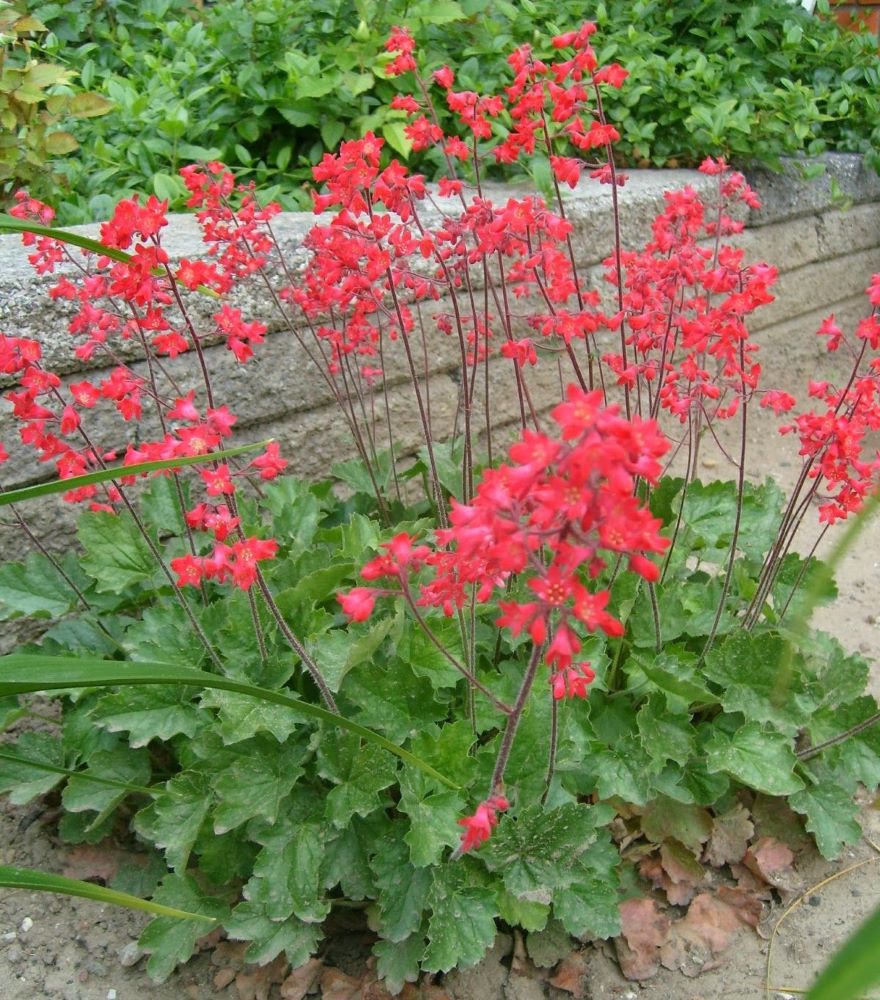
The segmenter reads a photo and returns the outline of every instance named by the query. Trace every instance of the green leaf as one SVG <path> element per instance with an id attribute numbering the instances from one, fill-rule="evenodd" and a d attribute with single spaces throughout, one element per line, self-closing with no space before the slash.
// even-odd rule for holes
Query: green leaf
<path id="1" fill-rule="evenodd" d="M 448 660 L 415 622 L 407 619 L 402 640 L 397 644 L 396 654 L 403 662 L 407 663 L 416 676 L 428 679 L 434 689 L 454 687 L 462 680 L 462 675 Z M 461 647 L 461 632 L 456 620 L 447 618 L 428 618 L 426 622 L 442 646 L 461 662 L 463 655 Z"/>
<path id="2" fill-rule="evenodd" d="M 390 120 L 383 123 L 381 130 L 383 137 L 390 147 L 405 160 L 408 159 L 412 150 L 412 141 L 405 132 L 406 123 L 399 121 Z"/>
<path id="3" fill-rule="evenodd" d="M 289 476 L 283 476 L 268 484 L 265 490 L 264 504 L 273 515 L 272 534 L 280 544 L 288 549 L 291 559 L 310 548 L 323 512 L 321 502 L 308 485 Z"/>
<path id="4" fill-rule="evenodd" d="M 513 927 L 520 927 L 527 931 L 531 932 L 543 930 L 546 925 L 550 912 L 550 906 L 546 903 L 519 898 L 507 891 L 503 891 L 498 894 L 499 917 Z"/>
<path id="5" fill-rule="evenodd" d="M 149 579 L 157 572 L 158 567 L 147 543 L 140 534 L 132 517 L 128 513 L 88 512 L 80 518 L 77 529 L 77 535 L 85 551 L 80 561 L 82 566 L 96 581 L 96 589 L 100 592 L 119 592 L 134 583 Z"/>
<path id="6" fill-rule="evenodd" d="M 56 130 L 46 135 L 45 140 L 45 148 L 47 153 L 53 156 L 60 156 L 73 152 L 79 148 L 79 143 L 75 137 L 69 132 L 62 130 Z"/>
<path id="7" fill-rule="evenodd" d="M 652 802 L 641 817 L 642 832 L 649 840 L 658 845 L 669 839 L 677 840 L 696 855 L 701 853 L 703 844 L 709 839 L 713 829 L 712 819 L 708 811 L 696 805 L 680 803 L 665 797 L 660 797 Z"/>
<path id="8" fill-rule="evenodd" d="M 804 783 L 793 773 L 796 760 L 789 738 L 780 733 L 764 731 L 758 722 L 748 722 L 731 735 L 716 729 L 704 748 L 709 772 L 725 772 L 753 789 L 773 795 L 789 795 L 802 789 Z"/>
<path id="9" fill-rule="evenodd" d="M 659 692 L 653 692 L 643 704 L 637 715 L 637 725 L 645 747 L 650 757 L 659 761 L 672 760 L 682 765 L 687 763 L 695 749 L 695 735 L 690 716 L 686 714 L 675 714 L 668 710 L 663 695 Z"/>
<path id="10" fill-rule="evenodd" d="M 664 586 L 657 584 L 654 589 L 658 606 L 661 643 L 665 645 L 681 635 L 688 623 L 678 586 L 671 584 Z M 648 586 L 643 586 L 627 623 L 631 631 L 633 642 L 636 647 L 654 647 L 656 643 L 656 636 L 653 613 Z"/>
<path id="11" fill-rule="evenodd" d="M 880 725 L 876 722 L 850 736 L 841 743 L 822 751 L 821 762 L 834 775 L 835 781 L 848 791 L 854 793 L 859 782 L 871 789 L 880 785 Z M 824 709 L 812 715 L 808 728 L 813 744 L 819 744 L 874 719 L 878 712 L 878 703 L 872 696 L 866 695 L 853 701 L 832 709 Z"/>
<path id="12" fill-rule="evenodd" d="M 857 820 L 858 808 L 853 800 L 852 795 L 831 780 L 827 780 L 815 785 L 808 785 L 790 797 L 789 802 L 792 809 L 806 817 L 805 826 L 815 837 L 819 851 L 827 859 L 837 859 L 845 845 L 857 843 L 864 834 Z"/>
<path id="13" fill-rule="evenodd" d="M 345 123 L 334 119 L 327 119 L 321 126 L 320 133 L 322 141 L 328 150 L 335 150 L 337 145 L 342 137 L 345 133 Z M 372 85 L 372 74 L 369 74 L 369 84 Z"/>
<path id="14" fill-rule="evenodd" d="M 605 807 L 597 808 L 569 802 L 551 811 L 539 805 L 528 806 L 514 818 L 504 817 L 481 855 L 489 869 L 500 873 L 506 889 L 516 897 L 550 904 L 554 888 L 570 884 L 574 880 L 573 867 L 576 860 L 597 838 L 597 824 L 607 822 L 613 814 Z"/>
<path id="15" fill-rule="evenodd" d="M 340 742 L 345 741 L 348 747 L 347 760 L 338 762 L 343 766 L 337 768 L 331 776 L 322 771 L 322 776 L 339 783 L 328 792 L 326 799 L 326 817 L 338 830 L 347 826 L 354 815 L 365 817 L 382 805 L 381 792 L 395 782 L 398 761 L 385 751 L 372 745 L 363 745 L 358 738 L 350 734 L 340 735 Z"/>
<path id="16" fill-rule="evenodd" d="M 313 653 L 319 663 L 328 686 L 332 692 L 337 693 L 350 670 L 362 663 L 367 663 L 395 626 L 396 622 L 395 618 L 384 618 L 366 625 L 352 625 L 345 629 L 336 629 L 322 635 L 313 645 Z"/>
<path id="17" fill-rule="evenodd" d="M 428 925 L 428 944 L 423 961 L 424 970 L 430 972 L 446 972 L 455 966 L 467 966 L 477 963 L 494 943 L 496 932 L 495 917 L 498 910 L 493 890 L 470 883 L 466 866 L 459 862 L 434 868 L 434 876 L 427 901 L 432 913 Z"/>
<path id="18" fill-rule="evenodd" d="M 38 615 L 44 617 L 57 617 L 66 613 L 79 602 L 76 594 L 51 562 L 40 553 L 28 553 L 24 563 L 6 563 L 0 567 L 0 620 L 7 620 L 22 615 Z M 73 569 L 73 580 L 81 587 L 87 583 L 82 574 L 66 560 L 65 571 Z"/>
<path id="19" fill-rule="evenodd" d="M 266 965 L 283 951 L 288 962 L 295 968 L 305 963 L 318 948 L 323 935 L 320 925 L 305 923 L 292 916 L 280 922 L 267 916 L 260 906 L 250 902 L 243 902 L 234 908 L 231 915 L 223 924 L 229 939 L 251 942 L 244 955 L 245 961 Z"/>
<path id="20" fill-rule="evenodd" d="M 444 24 L 465 19 L 465 15 L 459 3 L 454 0 L 424 0 L 410 11 L 410 16 L 421 21 L 426 24 Z"/>
<path id="21" fill-rule="evenodd" d="M 806 1000 L 851 1000 L 862 995 L 873 986 L 880 982 L 880 949 L 876 946 L 880 937 L 880 909 L 877 909 L 849 938 L 828 964 L 806 996 Z"/>
<path id="22" fill-rule="evenodd" d="M 717 703 L 717 697 L 703 682 L 695 670 L 696 657 L 687 653 L 671 653 L 667 651 L 656 656 L 645 654 L 632 655 L 624 667 L 636 683 L 643 678 L 649 682 L 651 687 L 664 695 L 670 712 L 677 714 L 684 712 L 694 703 Z"/>
<path id="23" fill-rule="evenodd" d="M 464 808 L 464 799 L 460 794 L 446 790 L 439 791 L 419 772 L 404 771 L 400 778 L 401 796 L 399 808 L 409 819 L 409 829 L 403 838 L 410 848 L 410 861 L 417 867 L 431 866 L 439 862 L 445 848 L 459 845 L 462 830 L 458 823 Z"/>
<path id="24" fill-rule="evenodd" d="M 398 663 L 392 668 L 373 665 L 348 673 L 342 691 L 348 701 L 358 706 L 357 721 L 375 730 L 382 730 L 396 745 L 416 735 L 425 727 L 447 716 L 447 709 L 436 701 L 430 683 L 422 678 L 417 678 L 404 664 Z"/>
<path id="25" fill-rule="evenodd" d="M 599 873 L 588 870 L 578 874 L 572 884 L 558 889 L 554 892 L 553 913 L 570 935 L 581 938 L 589 934 L 605 940 L 620 933 L 618 878 L 613 870 L 609 869 L 607 873 Z"/>
<path id="26" fill-rule="evenodd" d="M 218 714 L 213 727 L 226 746 L 242 742 L 264 732 L 271 734 L 280 745 L 302 724 L 293 712 L 279 705 L 266 703 L 236 692 L 214 690 L 203 693 L 200 703 L 203 708 L 218 709 Z"/>
<path id="27" fill-rule="evenodd" d="M 455 784 L 432 767 L 388 739 L 353 721 L 285 693 L 257 687 L 189 667 L 143 662 L 119 662 L 81 657 L 58 657 L 35 654 L 9 654 L 0 658 L 0 696 L 39 691 L 124 685 L 180 684 L 233 691 L 268 702 L 288 707 L 298 713 L 339 726 L 388 751 L 450 788 L 457 788 Z"/>
<path id="28" fill-rule="evenodd" d="M 300 919 L 309 923 L 321 923 L 330 911 L 330 902 L 323 897 L 320 881 L 320 872 L 327 832 L 323 824 L 311 821 L 294 822 L 287 817 L 278 826 L 262 827 L 253 837 L 263 846 L 254 863 L 253 876 L 243 890 L 245 898 L 261 908 L 271 920 L 285 920 L 293 914 Z"/>
<path id="29" fill-rule="evenodd" d="M 351 900 L 376 899 L 376 885 L 370 862 L 378 844 L 390 836 L 391 822 L 383 812 L 375 813 L 363 820 L 355 816 L 345 829 L 339 832 L 325 843 L 325 852 L 322 864 L 322 883 L 325 888 L 331 889 L 338 884 L 346 898 Z"/>
<path id="30" fill-rule="evenodd" d="M 287 745 L 280 747 L 254 740 L 246 756 L 242 756 L 215 776 L 213 787 L 219 801 L 214 811 L 214 829 L 216 833 L 224 833 L 254 818 L 261 818 L 270 823 L 276 822 L 283 801 L 304 773 L 302 765 L 306 754 L 305 747 Z"/>
<path id="31" fill-rule="evenodd" d="M 375 856 L 371 863 L 378 889 L 379 927 L 382 937 L 391 942 L 402 942 L 421 927 L 423 913 L 427 904 L 427 893 L 432 881 L 432 870 L 428 868 L 418 868 L 411 864 L 407 847 L 402 840 L 388 839 L 378 842 Z"/>
<path id="32" fill-rule="evenodd" d="M 148 487 L 139 498 L 141 516 L 146 524 L 154 528 L 160 536 L 174 535 L 179 536 L 186 536 L 186 525 L 178 487 L 182 494 L 186 505 L 190 494 L 189 484 L 177 477 L 161 475 L 153 477 Z"/>
<path id="33" fill-rule="evenodd" d="M 731 482 L 713 482 L 705 485 L 695 480 L 689 487 L 684 501 L 683 516 L 689 547 L 697 550 L 700 557 L 713 562 L 722 562 L 729 552 L 733 531 L 737 501 L 736 485 Z M 781 511 L 782 493 L 772 479 L 763 485 L 745 484 L 737 548 L 751 558 L 760 560 L 773 542 Z"/>
<path id="34" fill-rule="evenodd" d="M 109 100 L 94 92 L 84 92 L 73 95 L 69 103 L 68 110 L 72 117 L 81 118 L 89 118 L 102 116 L 112 110 L 115 106 L 114 102 Z"/>
<path id="35" fill-rule="evenodd" d="M 721 704 L 727 712 L 742 712 L 747 720 L 770 723 L 784 732 L 794 733 L 808 722 L 815 703 L 805 695 L 803 681 L 799 669 L 792 670 L 786 692 L 779 691 L 779 666 L 785 655 L 786 642 L 777 634 L 762 633 L 757 634 L 740 631 L 729 636 L 711 651 L 704 665 L 704 674 L 722 687 Z"/>
<path id="36" fill-rule="evenodd" d="M 477 761 L 470 754 L 476 742 L 471 725 L 467 720 L 463 719 L 456 722 L 447 722 L 441 727 L 435 725 L 420 732 L 411 742 L 410 747 L 415 754 L 457 782 L 463 787 L 469 786 L 474 779 L 477 769 Z"/>
<path id="37" fill-rule="evenodd" d="M 837 597 L 838 589 L 825 564 L 813 557 L 805 569 L 806 561 L 798 553 L 788 553 L 782 561 L 774 586 L 773 595 L 774 608 L 780 611 L 788 605 L 787 614 L 794 618 L 805 611 L 805 602 L 810 601 L 812 607 L 829 603 Z M 794 597 L 790 596 L 796 585 L 797 589 Z"/>
<path id="38" fill-rule="evenodd" d="M 63 762 L 61 743 L 59 739 L 46 733 L 36 732 L 24 732 L 10 748 L 15 751 L 16 756 L 27 763 L 0 758 L 0 793 L 8 792 L 10 802 L 14 805 L 22 805 L 54 788 L 60 781 Z M 50 765 L 52 769 L 40 767 L 41 762 Z"/>
<path id="39" fill-rule="evenodd" d="M 645 805 L 653 795 L 652 775 L 661 771 L 662 766 L 648 755 L 641 742 L 634 734 L 628 734 L 611 745 L 595 741 L 591 745 L 590 763 L 597 781 L 597 790 L 601 798 L 619 797 L 636 805 Z"/>
<path id="40" fill-rule="evenodd" d="M 93 822 L 97 825 L 118 806 L 129 793 L 125 790 L 88 780 L 92 776 L 108 779 L 117 782 L 145 785 L 150 781 L 151 771 L 148 755 L 144 752 L 130 749 L 124 746 L 114 750 L 100 750 L 90 756 L 87 768 L 79 775 L 70 778 L 62 796 L 62 804 L 70 812 L 94 811 L 99 815 Z"/>
<path id="41" fill-rule="evenodd" d="M 168 866 L 177 871 L 185 872 L 190 854 L 209 811 L 213 798 L 208 777 L 196 771 L 181 771 L 164 785 L 166 794 L 136 814 L 133 821 L 134 828 L 138 834 L 164 851 Z"/>
<path id="42" fill-rule="evenodd" d="M 200 934 L 206 933 L 205 922 L 215 922 L 215 918 L 140 898 L 92 883 L 51 874 L 12 866 L 0 865 L 0 887 L 26 891 L 43 891 L 95 900 L 101 903 L 123 906 L 179 920 L 199 921 L 198 928 Z"/>
<path id="43" fill-rule="evenodd" d="M 423 933 L 416 932 L 401 941 L 380 940 L 373 946 L 373 953 L 377 958 L 377 972 L 391 993 L 396 994 L 402 990 L 405 983 L 413 983 L 417 981 L 421 970 L 421 964 L 425 951 L 425 938 Z"/>
<path id="44" fill-rule="evenodd" d="M 159 917 L 148 924 L 139 938 L 139 945 L 151 955 L 146 965 L 149 975 L 156 982 L 164 982 L 178 965 L 185 962 L 192 956 L 198 940 L 208 932 L 203 921 L 195 921 L 184 923 L 165 917 Z M 154 896 L 154 902 L 180 909 L 217 921 L 225 920 L 229 912 L 228 907 L 220 900 L 202 891 L 193 877 L 181 874 L 170 874 L 163 881 Z"/>
<path id="45" fill-rule="evenodd" d="M 191 702 L 192 692 L 181 686 L 160 687 L 109 694 L 101 697 L 90 713 L 90 717 L 101 727 L 110 732 L 127 732 L 129 736 L 129 745 L 134 748 L 145 747 L 151 740 L 156 739 L 164 742 L 179 734 L 193 737 L 203 722 L 198 710 Z"/>
<path id="46" fill-rule="evenodd" d="M 148 897 L 152 896 L 161 880 L 168 873 L 168 867 L 158 852 L 150 852 L 146 854 L 140 854 L 136 856 L 137 860 L 123 861 L 109 882 L 109 888 L 140 897 Z"/>

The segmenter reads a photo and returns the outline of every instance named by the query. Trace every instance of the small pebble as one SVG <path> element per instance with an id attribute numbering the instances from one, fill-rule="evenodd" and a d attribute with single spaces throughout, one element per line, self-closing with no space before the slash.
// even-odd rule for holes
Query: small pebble
<path id="1" fill-rule="evenodd" d="M 119 949 L 117 953 L 120 965 L 124 967 L 132 967 L 139 962 L 145 953 L 136 941 L 131 941 Z"/>
<path id="2" fill-rule="evenodd" d="M 117 1000 L 117 993 L 116 989 L 112 988 L 107 991 L 106 1000 Z"/>
<path id="3" fill-rule="evenodd" d="M 822 903 L 821 897 L 814 895 L 809 897 L 808 904 L 813 907 L 817 907 Z"/>
<path id="4" fill-rule="evenodd" d="M 14 931 L 5 932 L 2 936 L 2 941 L 5 943 L 11 943 L 17 939 L 17 933 Z"/>
<path id="5" fill-rule="evenodd" d="M 32 929 L 34 924 L 33 920 L 29 917 L 25 917 L 22 921 L 20 925 L 19 929 L 21 933 L 25 933 Z"/>

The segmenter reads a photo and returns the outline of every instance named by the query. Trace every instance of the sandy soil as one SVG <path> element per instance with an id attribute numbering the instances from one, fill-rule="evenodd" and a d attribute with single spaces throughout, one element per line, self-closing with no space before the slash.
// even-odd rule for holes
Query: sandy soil
<path id="1" fill-rule="evenodd" d="M 743 930 L 722 958 L 721 967 L 693 978 L 664 970 L 641 985 L 622 978 L 611 945 L 566 943 L 540 958 L 546 967 L 534 966 L 520 942 L 501 936 L 493 953 L 473 969 L 456 972 L 404 995 L 439 1000 L 533 1000 L 570 998 L 632 1000 L 695 1000 L 793 997 L 808 984 L 838 945 L 880 901 L 880 814 L 866 794 L 863 815 L 866 840 L 830 865 L 804 842 L 796 852 L 797 885 L 786 899 L 766 908 L 758 932 Z M 166 1000 L 224 998 L 231 1000 L 288 1000 L 303 995 L 281 967 L 262 972 L 242 967 L 238 946 L 212 944 L 162 986 L 147 978 L 135 940 L 147 917 L 86 901 L 18 892 L 0 893 L 0 996 L 5 1000 Z M 880 611 L 876 601 L 880 579 L 880 515 L 865 530 L 838 577 L 842 599 L 815 620 L 873 663 L 880 664 Z M 105 857 L 62 844 L 54 833 L 54 816 L 41 805 L 17 808 L 5 804 L 0 812 L 0 861 L 81 876 L 100 869 Z M 353 931 L 336 935 L 322 971 L 316 964 L 314 994 L 327 1000 L 380 1000 L 388 995 L 375 986 L 360 987 L 368 947 L 364 934 Z M 768 425 L 756 424 L 750 438 L 756 481 L 772 469 L 785 487 L 792 481 L 799 465 L 788 440 L 776 437 Z M 701 477 L 726 476 L 722 461 L 705 451 Z M 880 666 L 873 675 L 873 693 L 880 696 Z"/>

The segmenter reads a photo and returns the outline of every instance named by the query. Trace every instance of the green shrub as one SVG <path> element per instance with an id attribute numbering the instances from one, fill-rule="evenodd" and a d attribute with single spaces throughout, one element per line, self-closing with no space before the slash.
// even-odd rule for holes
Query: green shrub
<path id="1" fill-rule="evenodd" d="M 229 163 L 287 209 L 307 207 L 310 168 L 341 140 L 373 130 L 414 168 L 435 175 L 441 164 L 430 153 L 411 158 L 402 115 L 386 106 L 403 85 L 383 77 L 381 57 L 390 27 L 401 22 L 413 30 L 430 66 L 456 64 L 458 89 L 499 90 L 507 81 L 506 54 L 513 45 L 531 42 L 537 55 L 548 55 L 546 35 L 576 25 L 585 12 L 578 0 L 417 0 L 310 0 L 225 0 L 200 10 L 188 0 L 69 2 L 31 5 L 51 30 L 45 52 L 79 70 L 85 86 L 95 86 L 117 106 L 112 114 L 74 130 L 84 148 L 65 168 L 67 190 L 59 219 L 69 223 L 107 215 L 118 194 L 147 189 L 182 209 L 184 191 L 175 171 L 187 161 L 217 158 Z M 601 27 L 600 60 L 625 63 L 632 76 L 610 99 L 608 112 L 623 133 L 617 153 L 622 164 L 692 166 L 709 154 L 776 165 L 780 156 L 834 150 L 865 152 L 880 167 L 880 64 L 872 38 L 843 32 L 828 18 L 810 16 L 783 0 L 744 5 L 736 0 L 602 0 L 589 13 Z"/>
<path id="2" fill-rule="evenodd" d="M 78 73 L 62 65 L 35 58 L 35 38 L 46 31 L 46 26 L 36 17 L 29 15 L 23 3 L 0 0 L 0 157 L 0 205 L 5 204 L 14 190 L 26 183 L 37 194 L 54 189 L 55 182 L 51 172 L 54 159 L 78 149 L 78 143 L 73 134 L 64 128 L 70 118 L 89 118 L 103 114 L 110 108 L 109 102 L 97 94 L 77 90 L 71 85 Z"/>

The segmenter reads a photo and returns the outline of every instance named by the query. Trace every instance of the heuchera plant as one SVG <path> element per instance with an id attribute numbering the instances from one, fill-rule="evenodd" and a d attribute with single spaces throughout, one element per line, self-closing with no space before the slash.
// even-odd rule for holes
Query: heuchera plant
<path id="1" fill-rule="evenodd" d="M 52 210 L 22 193 L 13 213 L 39 273 L 58 273 L 50 294 L 69 303 L 78 376 L 54 375 L 35 340 L 4 335 L 0 360 L 22 443 L 57 470 L 68 502 L 88 505 L 77 527 L 81 553 L 53 556 L 19 507 L 32 490 L 4 494 L 16 525 L 41 551 L 0 571 L 3 614 L 60 617 L 36 645 L 0 660 L 5 725 L 27 713 L 20 692 L 64 689 L 63 718 L 52 730 L 22 733 L 0 760 L 0 784 L 17 804 L 62 786 L 62 836 L 91 843 L 127 827 L 150 858 L 140 889 L 158 902 L 216 919 L 253 961 L 301 963 L 318 948 L 334 907 L 362 906 L 377 937 L 378 970 L 394 991 L 419 974 L 477 961 L 492 943 L 499 920 L 532 933 L 618 934 L 621 873 L 635 863 L 680 906 L 692 899 L 706 865 L 739 861 L 713 839 L 717 828 L 764 796 L 786 796 L 829 858 L 860 834 L 852 798 L 858 784 L 880 781 L 876 702 L 864 694 L 867 665 L 803 623 L 812 602 L 835 595 L 821 564 L 792 546 L 815 497 L 825 527 L 858 511 L 876 485 L 880 457 L 867 453 L 865 434 L 880 427 L 880 274 L 867 290 L 872 312 L 848 338 L 830 316 L 818 333 L 853 359 L 845 382 L 811 382 L 812 410 L 797 413 L 791 395 L 764 387 L 747 317 L 770 300 L 777 271 L 728 244 L 757 200 L 742 175 L 713 160 L 700 168 L 718 183 L 710 204 L 690 188 L 669 194 L 643 250 L 621 248 L 613 126 L 603 117 L 602 93 L 627 77 L 620 65 L 597 66 L 588 25 L 553 39 L 559 61 L 542 63 L 524 45 L 509 57 L 514 79 L 501 96 L 457 91 L 450 66 L 422 76 L 408 32 L 391 34 L 389 75 L 412 74 L 413 95 L 395 98 L 414 146 L 442 149 L 449 175 L 434 189 L 384 154 L 375 135 L 345 143 L 316 168 L 318 220 L 305 239 L 310 259 L 300 272 L 277 260 L 273 205 L 264 207 L 218 162 L 181 171 L 206 244 L 206 259 L 171 261 L 162 244 L 166 205 L 155 199 L 121 201 L 97 243 L 51 229 Z M 299 482 L 274 441 L 247 462 L 226 448 L 237 418 L 214 394 L 219 342 L 246 365 L 268 336 L 226 299 L 243 282 L 262 288 L 333 400 L 360 458 L 335 467 L 335 482 Z M 615 237 L 603 295 L 580 274 L 563 192 L 586 173 L 610 187 Z M 746 481 L 746 434 L 756 405 L 785 415 L 804 464 L 791 497 Z M 485 161 L 546 158 L 555 194 L 551 205 L 532 193 L 493 202 L 480 181 Z M 141 936 L 158 980 L 190 956 L 205 925 L 157 917 Z M 734 443 L 735 481 L 702 484 L 695 475 L 705 435 Z M 141 433 L 121 454 L 105 428 L 113 410 Z M 453 356 L 456 398 L 439 397 L 430 367 Z M 461 135 L 443 134 L 434 109 L 437 90 L 461 122 Z M 416 414 L 421 440 L 415 440 L 397 417 Z M 214 297 L 211 322 L 202 327 L 195 313 Z M 678 858 L 678 877 L 653 858 Z"/>

